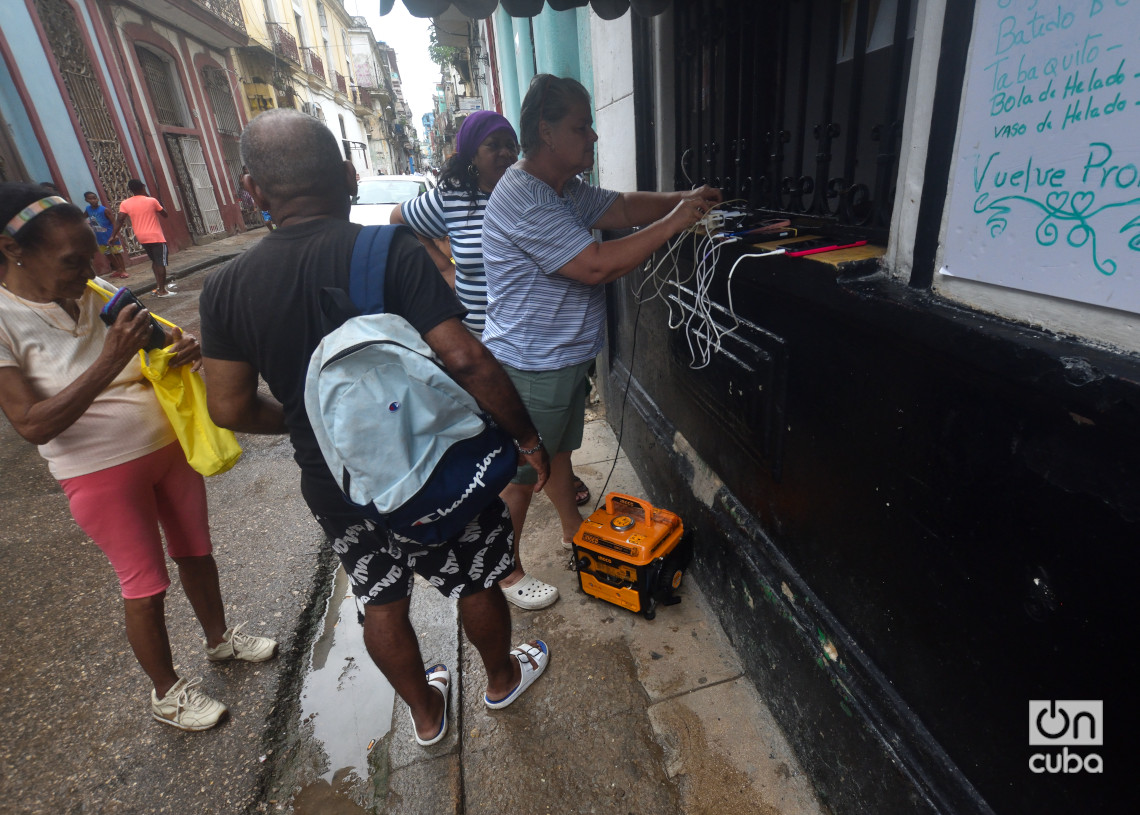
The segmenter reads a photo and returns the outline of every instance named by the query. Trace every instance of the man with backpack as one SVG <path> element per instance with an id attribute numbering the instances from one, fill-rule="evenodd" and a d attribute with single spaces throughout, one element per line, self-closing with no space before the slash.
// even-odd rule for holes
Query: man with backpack
<path id="1" fill-rule="evenodd" d="M 511 522 L 503 504 L 496 496 L 471 518 L 462 532 L 434 547 L 388 531 L 371 509 L 350 503 L 330 472 L 305 407 L 305 387 L 310 358 L 325 334 L 320 301 L 325 290 L 349 291 L 353 249 L 362 227 L 348 222 L 350 199 L 355 192 L 355 168 L 342 159 L 334 135 L 317 120 L 290 109 L 259 114 L 241 135 L 241 157 L 248 171 L 242 181 L 259 208 L 273 211 L 278 228 L 206 281 L 199 301 L 210 414 L 217 424 L 245 433 L 289 433 L 301 472 L 301 491 L 351 580 L 354 594 L 365 602 L 364 639 L 370 655 L 410 709 L 417 742 L 428 747 L 446 735 L 450 675 L 445 665 L 425 666 L 408 614 L 414 573 L 422 575 L 445 596 L 457 598 L 464 631 L 480 653 L 488 678 L 484 703 L 493 710 L 512 704 L 545 669 L 550 654 L 540 639 L 511 648 L 510 611 L 497 582 L 513 570 Z M 519 460 L 532 464 L 540 474 L 537 490 L 546 482 L 550 459 L 506 372 L 459 322 L 464 312 L 412 232 L 400 230 L 393 234 L 383 274 L 384 312 L 404 318 L 438 358 L 451 376 L 514 442 Z M 374 405 L 377 412 L 398 412 L 399 401 Z M 268 384 L 272 398 L 258 392 L 259 375 Z M 375 461 L 377 470 L 392 464 Z"/>

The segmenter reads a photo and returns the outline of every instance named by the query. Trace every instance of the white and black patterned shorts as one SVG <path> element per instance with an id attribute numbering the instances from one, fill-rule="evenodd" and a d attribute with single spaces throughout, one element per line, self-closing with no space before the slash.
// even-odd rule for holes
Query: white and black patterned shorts
<path id="1" fill-rule="evenodd" d="M 419 574 L 446 596 L 454 600 L 489 588 L 514 570 L 513 530 L 509 512 L 502 501 L 496 498 L 456 536 L 443 544 L 430 548 L 379 527 L 372 521 L 355 516 L 315 516 L 331 546 L 338 556 L 353 588 L 353 594 L 365 603 L 383 604 L 411 596 L 415 573 Z"/>

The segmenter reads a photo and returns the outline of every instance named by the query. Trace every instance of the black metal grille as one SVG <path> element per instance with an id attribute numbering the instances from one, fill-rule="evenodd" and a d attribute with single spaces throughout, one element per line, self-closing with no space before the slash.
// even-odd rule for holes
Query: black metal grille
<path id="1" fill-rule="evenodd" d="M 137 52 L 154 109 L 156 119 L 160 124 L 181 127 L 186 126 L 182 113 L 182 108 L 170 68 L 167 62 L 146 48 L 139 46 Z"/>
<path id="2" fill-rule="evenodd" d="M 36 5 L 52 53 L 64 82 L 66 97 L 76 117 L 110 208 L 131 195 L 126 185 L 131 176 L 119 137 L 108 110 L 107 102 L 82 36 L 72 7 L 64 0 L 37 0 Z M 130 255 L 141 254 L 142 249 L 128 225 L 121 232 L 123 247 Z"/>
<path id="3" fill-rule="evenodd" d="M 207 67 L 202 70 L 204 84 L 208 93 L 219 133 L 235 136 L 240 136 L 241 124 L 233 98 L 232 90 L 224 71 L 211 67 Z"/>
<path id="4" fill-rule="evenodd" d="M 239 0 L 197 0 L 207 10 L 212 12 L 231 26 L 239 31 L 246 32 L 245 25 Z"/>
<path id="5" fill-rule="evenodd" d="M 679 189 L 706 182 L 722 188 L 726 198 L 744 199 L 753 209 L 786 215 L 843 231 L 851 228 L 879 242 L 886 241 L 893 200 L 913 32 L 913 0 L 770 0 L 764 3 L 741 3 L 730 0 L 676 0 L 675 38 L 677 111 L 675 183 Z"/>

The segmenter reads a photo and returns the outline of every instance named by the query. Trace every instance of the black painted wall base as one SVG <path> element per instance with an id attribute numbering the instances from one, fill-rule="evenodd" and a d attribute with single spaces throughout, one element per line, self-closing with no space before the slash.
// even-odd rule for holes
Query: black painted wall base
<path id="1" fill-rule="evenodd" d="M 711 504 L 703 504 L 689 489 L 695 475 L 692 454 L 676 451 L 675 431 L 634 382 L 628 398 L 622 444 L 654 502 L 679 513 L 696 535 L 697 554 L 692 569 L 762 696 L 796 748 L 822 802 L 836 813 L 883 813 L 990 812 L 988 808 L 927 733 L 921 733 L 922 762 L 898 733 L 899 719 L 914 727 L 918 724 L 895 696 L 882 698 L 886 684 L 881 676 L 867 682 L 861 675 L 874 668 L 857 662 L 858 651 L 765 536 L 756 519 L 722 485 L 713 493 Z M 606 377 L 607 405 L 621 404 L 628 373 L 621 364 Z M 941 777 L 932 777 L 930 766 L 941 769 Z M 618 419 L 611 411 L 607 416 L 616 429 Z"/>
<path id="2" fill-rule="evenodd" d="M 636 306 L 631 279 L 610 288 L 609 344 L 601 368 L 608 417 L 654 503 L 679 513 L 695 534 L 694 568 L 748 669 L 829 806 L 837 813 L 1107 813 L 1140 807 L 1140 793 L 1131 782 L 1131 738 L 1138 725 L 1131 626 L 1137 615 L 1140 548 L 1140 361 L 970 312 L 861 268 L 843 269 L 787 257 L 741 265 L 734 282 L 735 311 L 742 322 L 711 366 L 694 371 L 682 332 L 667 327 L 678 300 Z M 1038 700 L 1103 700 L 1105 736 L 1101 773 L 1032 773 L 1027 706 Z M 726 303 L 722 280 L 711 298 Z"/>

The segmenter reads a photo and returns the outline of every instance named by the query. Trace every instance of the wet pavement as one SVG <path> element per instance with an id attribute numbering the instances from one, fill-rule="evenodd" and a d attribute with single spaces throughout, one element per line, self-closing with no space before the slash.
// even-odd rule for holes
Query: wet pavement
<path id="1" fill-rule="evenodd" d="M 247 631 L 280 639 L 281 657 L 260 665 L 211 665 L 204 660 L 195 621 L 177 584 L 168 592 L 167 613 L 176 664 L 186 676 L 203 675 L 204 689 L 231 705 L 231 717 L 215 730 L 187 735 L 150 719 L 147 682 L 126 645 L 115 578 L 102 556 L 70 519 L 65 500 L 37 453 L 3 422 L 0 428 L 0 525 L 0 592 L 5 642 L 0 655 L 0 810 L 16 813 L 495 813 L 741 813 L 808 815 L 825 812 L 711 612 L 700 587 L 686 577 L 678 605 L 659 608 L 653 621 L 583 594 L 562 548 L 555 512 L 543 495 L 535 499 L 524 535 L 523 558 L 529 572 L 558 586 L 563 598 L 545 611 L 512 610 L 515 642 L 540 637 L 550 645 L 548 672 L 509 709 L 491 712 L 481 703 L 485 680 L 477 653 L 461 636 L 456 607 L 423 583 L 417 584 L 412 611 L 425 660 L 452 668 L 451 731 L 441 743 L 425 750 L 414 743 L 407 711 L 369 660 L 361 642 L 357 606 L 300 497 L 287 438 L 242 436 L 245 455 L 231 472 L 207 480 L 213 537 L 231 624 L 251 619 Z M 192 332 L 197 329 L 197 294 L 211 264 L 267 234 L 259 230 L 175 255 L 170 268 L 182 294 L 155 309 Z M 574 466 L 597 498 L 609 476 L 609 491 L 644 494 L 597 405 Z M 148 290 L 149 268 L 134 267 L 127 284 L 140 293 Z"/>

